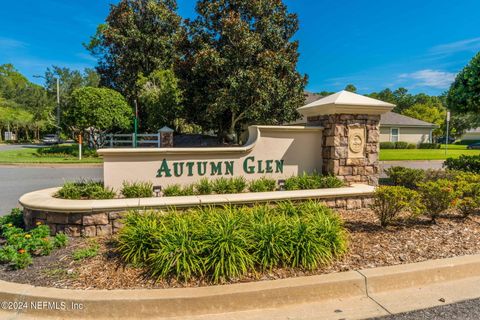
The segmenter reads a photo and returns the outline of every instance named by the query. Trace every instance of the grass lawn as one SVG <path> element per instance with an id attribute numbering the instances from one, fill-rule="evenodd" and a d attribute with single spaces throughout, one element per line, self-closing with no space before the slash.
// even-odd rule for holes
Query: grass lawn
<path id="1" fill-rule="evenodd" d="M 480 155 L 480 150 L 467 150 L 467 145 L 448 145 L 447 156 L 445 156 L 445 145 L 441 145 L 441 149 L 385 149 L 380 151 L 380 161 L 406 160 L 444 160 L 447 158 L 457 158 L 462 155 Z"/>
<path id="2" fill-rule="evenodd" d="M 54 154 L 50 155 L 39 155 L 36 151 L 41 148 L 23 148 L 21 149 L 0 151 L 0 164 L 3 163 L 70 163 L 101 163 L 103 159 L 99 158 L 91 157 L 84 158 L 80 161 L 76 157 L 65 155 L 58 155 Z"/>

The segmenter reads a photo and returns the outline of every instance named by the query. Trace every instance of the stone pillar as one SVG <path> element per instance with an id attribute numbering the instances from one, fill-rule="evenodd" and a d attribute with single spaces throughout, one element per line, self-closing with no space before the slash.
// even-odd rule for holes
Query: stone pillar
<path id="1" fill-rule="evenodd" d="M 169 148 L 173 147 L 173 138 L 174 130 L 166 126 L 165 126 L 159 130 L 159 147 L 162 148 Z"/>
<path id="2" fill-rule="evenodd" d="M 342 91 L 311 103 L 298 109 L 299 112 L 307 118 L 307 125 L 321 126 L 324 128 L 322 140 L 322 173 L 327 174 L 332 174 L 349 183 L 364 183 L 372 185 L 378 185 L 379 171 L 379 144 L 380 132 L 379 128 L 381 115 L 392 110 L 395 105 L 346 91 Z"/>
<path id="3" fill-rule="evenodd" d="M 372 185 L 378 185 L 379 169 L 378 155 L 379 147 L 379 127 L 380 115 L 354 114 L 334 114 L 328 115 L 315 116 L 307 118 L 307 125 L 324 126 L 323 137 L 323 144 L 322 157 L 323 159 L 322 170 L 324 174 L 332 174 L 349 183 L 364 183 Z"/>

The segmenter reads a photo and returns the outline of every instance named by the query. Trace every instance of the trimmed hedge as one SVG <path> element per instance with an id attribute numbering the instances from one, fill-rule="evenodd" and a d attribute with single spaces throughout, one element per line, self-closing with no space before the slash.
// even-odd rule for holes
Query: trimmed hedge
<path id="1" fill-rule="evenodd" d="M 480 155 L 466 156 L 468 155 L 461 155 L 460 157 L 456 159 L 452 158 L 448 158 L 444 163 L 445 167 L 451 170 L 457 170 L 476 173 L 480 173 Z"/>
<path id="2" fill-rule="evenodd" d="M 410 143 L 402 141 L 398 141 L 400 142 L 380 142 L 380 149 L 416 149 L 418 145 Z"/>
<path id="3" fill-rule="evenodd" d="M 421 143 L 418 145 L 418 149 L 440 149 L 441 145 L 437 143 Z"/>

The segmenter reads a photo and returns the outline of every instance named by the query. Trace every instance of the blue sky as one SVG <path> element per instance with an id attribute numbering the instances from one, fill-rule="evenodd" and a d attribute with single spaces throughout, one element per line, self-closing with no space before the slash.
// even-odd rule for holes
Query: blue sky
<path id="1" fill-rule="evenodd" d="M 456 74 L 480 49 L 480 0 L 463 0 L 453 2 L 449 0 L 405 0 L 399 1 L 381 0 L 286 0 L 290 10 L 299 14 L 301 28 L 296 37 L 300 42 L 300 55 L 299 70 L 309 75 L 308 90 L 315 92 L 324 90 L 335 91 L 342 89 L 349 83 L 354 83 L 362 94 L 387 88 L 403 86 L 414 92 L 438 94 L 446 90 Z M 31 76 L 43 73 L 48 66 L 56 65 L 79 69 L 95 66 L 95 61 L 82 46 L 95 31 L 97 25 L 103 21 L 108 13 L 110 0 L 44 0 L 40 1 L 24 0 L 3 2 L 0 23 L 0 64 L 12 63 L 31 80 L 37 82 L 42 81 Z M 178 0 L 180 14 L 185 17 L 193 17 L 195 0 Z"/>

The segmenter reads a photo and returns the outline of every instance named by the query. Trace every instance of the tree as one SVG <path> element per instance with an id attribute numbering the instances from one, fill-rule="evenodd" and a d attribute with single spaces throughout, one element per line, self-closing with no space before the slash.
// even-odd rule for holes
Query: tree
<path id="1" fill-rule="evenodd" d="M 170 68 L 169 70 L 156 70 L 147 77 L 141 77 L 137 83 L 140 89 L 139 96 L 139 101 L 148 115 L 146 122 L 146 129 L 155 132 L 165 125 L 175 128 L 175 120 L 183 116 L 182 96 L 182 92 L 179 87 L 179 81 L 173 72 Z M 174 129 L 178 132 L 178 127 Z"/>
<path id="2" fill-rule="evenodd" d="M 354 93 L 356 93 L 357 92 L 357 88 L 352 84 L 348 84 L 345 88 L 344 90 Z"/>
<path id="3" fill-rule="evenodd" d="M 403 110 L 402 114 L 417 119 L 431 123 L 435 124 L 438 126 L 433 132 L 434 136 L 439 136 L 443 134 L 442 126 L 445 121 L 446 114 L 446 110 L 441 103 L 435 104 L 431 102 L 426 103 L 418 103 L 414 105 L 407 109 Z"/>
<path id="4" fill-rule="evenodd" d="M 71 98 L 71 103 L 65 111 L 65 121 L 76 133 L 84 133 L 88 128 L 93 133 L 100 133 L 100 137 L 109 132 L 117 130 L 127 129 L 131 127 L 133 113 L 131 108 L 121 94 L 113 90 L 106 88 L 83 87 L 73 91 Z M 97 147 L 99 146 L 100 141 L 96 139 L 96 134 L 92 136 Z"/>
<path id="5" fill-rule="evenodd" d="M 480 51 L 458 75 L 457 75 L 455 80 L 451 86 L 447 96 L 447 104 L 450 109 L 462 113 L 466 113 L 471 112 L 476 113 L 480 113 Z"/>
<path id="6" fill-rule="evenodd" d="M 181 24 L 182 20 L 176 13 L 177 5 L 175 0 L 122 0 L 116 5 L 112 5 L 105 24 L 99 25 L 96 33 L 85 47 L 99 59 L 97 70 L 101 78 L 101 84 L 121 92 L 131 103 L 137 96 L 137 77 L 141 74 L 147 77 L 157 69 L 170 69 L 179 55 L 177 43 L 184 34 Z"/>
<path id="7" fill-rule="evenodd" d="M 179 66 L 179 77 L 184 80 L 187 102 L 188 114 L 193 122 L 200 124 L 205 129 L 212 129 L 223 135 L 228 134 L 229 138 L 234 138 L 234 134 L 246 125 L 254 123 L 279 124 L 294 120 L 299 117 L 296 109 L 303 104 L 306 77 L 298 73 L 296 69 L 298 58 L 298 42 L 291 39 L 298 29 L 298 19 L 296 15 L 288 12 L 286 7 L 280 0 L 200 0 L 197 4 L 197 17 L 193 22 L 187 21 L 190 39 L 190 46 Z"/>

